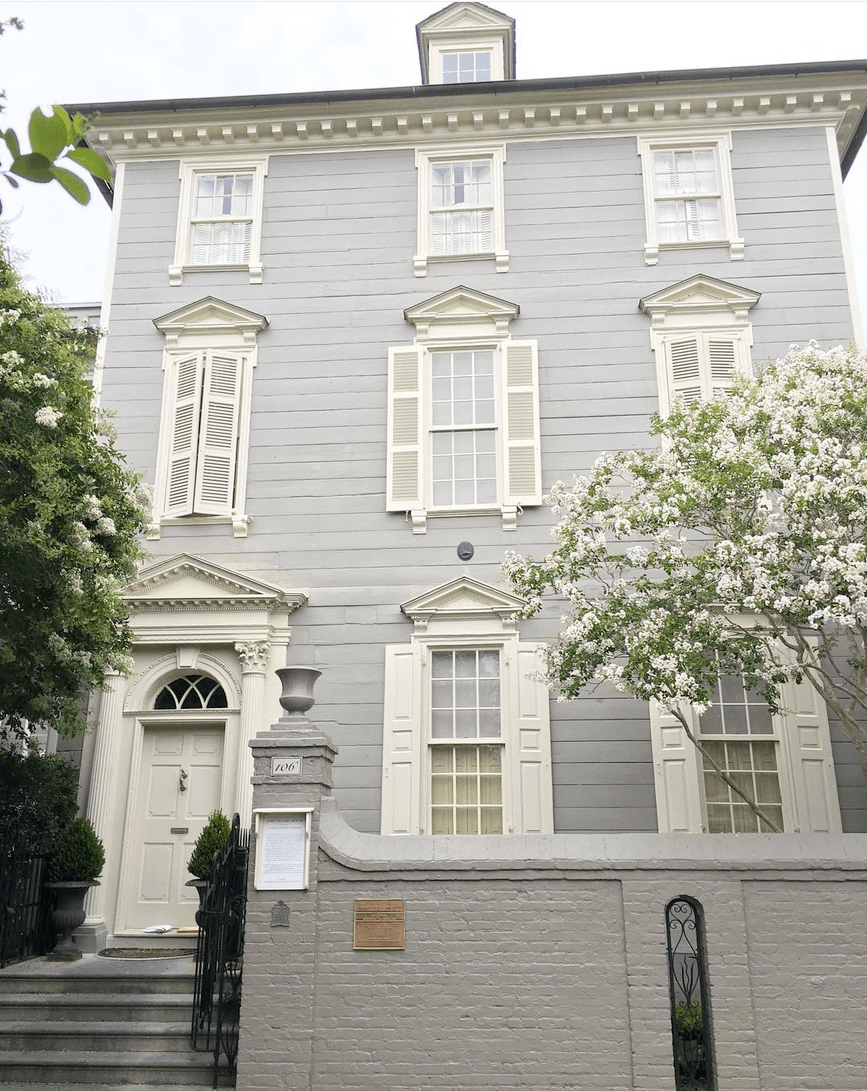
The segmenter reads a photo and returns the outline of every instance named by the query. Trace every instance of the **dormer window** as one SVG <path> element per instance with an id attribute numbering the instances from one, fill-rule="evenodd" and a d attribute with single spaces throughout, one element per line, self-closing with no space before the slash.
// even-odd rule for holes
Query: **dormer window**
<path id="1" fill-rule="evenodd" d="M 455 84 L 515 79 L 515 23 L 509 17 L 484 5 L 476 3 L 454 3 L 418 25 L 417 32 L 423 84 Z"/>
<path id="2" fill-rule="evenodd" d="M 442 82 L 446 84 L 459 83 L 484 82 L 491 80 L 491 59 L 492 55 L 489 50 L 479 52 L 454 52 L 442 54 Z"/>

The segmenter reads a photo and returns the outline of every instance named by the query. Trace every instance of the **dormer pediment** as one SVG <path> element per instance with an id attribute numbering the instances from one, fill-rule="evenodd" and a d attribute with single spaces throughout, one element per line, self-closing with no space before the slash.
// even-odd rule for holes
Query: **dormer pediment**
<path id="1" fill-rule="evenodd" d="M 520 312 L 520 306 L 463 286 L 458 286 L 405 310 L 405 319 L 416 326 L 418 338 L 454 336 L 455 327 L 466 327 L 465 336 L 479 336 L 486 332 L 502 337 L 507 335 L 509 324 Z"/>
<path id="2" fill-rule="evenodd" d="M 416 28 L 423 84 L 453 82 L 443 78 L 442 54 L 446 52 L 486 51 L 490 53 L 490 80 L 515 79 L 515 21 L 505 14 L 480 3 L 458 2 L 440 10 L 418 24 Z"/>
<path id="3" fill-rule="evenodd" d="M 156 328 L 165 334 L 169 345 L 196 342 L 213 344 L 234 340 L 253 344 L 257 333 L 267 328 L 269 323 L 265 316 L 216 298 L 208 296 L 153 320 Z"/>
<path id="4" fill-rule="evenodd" d="M 401 604 L 401 611 L 416 624 L 416 631 L 424 631 L 439 623 L 448 623 L 451 627 L 456 622 L 478 622 L 495 631 L 514 630 L 516 617 L 526 605 L 525 601 L 515 595 L 464 575 Z"/>
<path id="5" fill-rule="evenodd" d="M 680 325 L 693 320 L 695 315 L 699 315 L 706 319 L 716 318 L 724 322 L 745 322 L 749 310 L 761 299 L 761 294 L 729 282 L 722 281 L 703 274 L 698 274 L 639 300 L 640 309 L 652 317 L 654 328 L 669 325 Z"/>
<path id="6" fill-rule="evenodd" d="M 122 597 L 137 612 L 171 608 L 222 610 L 266 610 L 285 609 L 291 611 L 306 603 L 308 597 L 301 591 L 291 591 L 188 554 L 181 554 L 141 568 L 137 581 L 125 589 Z"/>

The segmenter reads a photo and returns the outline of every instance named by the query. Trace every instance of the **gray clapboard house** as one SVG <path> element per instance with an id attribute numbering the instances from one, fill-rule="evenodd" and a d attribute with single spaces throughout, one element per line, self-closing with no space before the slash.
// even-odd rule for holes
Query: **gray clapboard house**
<path id="1" fill-rule="evenodd" d="M 84 753 L 89 812 L 106 842 L 109 865 L 88 910 L 92 944 L 138 936 L 150 925 L 192 926 L 194 902 L 184 887 L 189 849 L 211 809 L 251 813 L 249 740 L 278 715 L 276 669 L 288 663 L 320 668 L 315 717 L 337 744 L 333 795 L 342 817 L 359 835 L 694 834 L 712 859 L 716 832 L 751 829 L 735 800 L 708 810 L 699 762 L 684 737 L 641 704 L 604 691 L 558 704 L 528 674 L 557 617 L 524 620 L 498 569 L 506 549 L 542 554 L 551 541 L 545 489 L 588 469 L 601 451 L 646 444 L 650 416 L 682 391 L 705 397 L 739 371 L 813 337 L 827 345 L 859 339 L 840 186 L 866 131 L 867 65 L 864 61 L 522 81 L 516 78 L 513 20 L 479 3 L 453 3 L 418 26 L 422 84 L 376 90 L 77 106 L 99 117 L 87 139 L 114 165 L 112 280 L 101 322 L 109 330 L 94 379 L 102 404 L 113 411 L 127 457 L 154 487 L 148 563 L 129 592 L 137 641 L 133 673 L 109 678 L 91 710 L 98 725 Z M 787 708 L 738 752 L 746 764 L 772 753 L 779 814 L 787 833 L 833 836 L 867 831 L 867 802 L 853 753 L 815 700 L 793 692 Z"/>

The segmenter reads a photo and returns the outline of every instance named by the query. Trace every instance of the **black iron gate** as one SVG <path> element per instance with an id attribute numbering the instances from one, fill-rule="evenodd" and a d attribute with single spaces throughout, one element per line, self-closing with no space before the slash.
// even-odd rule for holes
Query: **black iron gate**
<path id="1" fill-rule="evenodd" d="M 225 1074 L 233 1086 L 236 1078 L 246 898 L 247 868 L 249 849 L 249 831 L 241 829 L 239 815 L 235 814 L 232 821 L 230 839 L 226 849 L 215 854 L 208 883 L 202 895 L 197 917 L 199 927 L 190 1043 L 193 1049 L 214 1052 L 213 1088 L 218 1088 L 221 1074 Z"/>
<path id="2" fill-rule="evenodd" d="M 20 838 L 0 840 L 0 968 L 10 963 L 43 955 L 52 949 L 55 938 L 51 922 L 52 895 L 44 886 L 47 854 L 34 853 L 31 846 Z"/>
<path id="3" fill-rule="evenodd" d="M 666 911 L 672 1035 L 674 1056 L 675 1084 L 677 1091 L 714 1091 L 713 1059 L 708 988 L 705 967 L 705 954 L 701 906 L 691 898 L 681 897 L 669 902 Z"/>

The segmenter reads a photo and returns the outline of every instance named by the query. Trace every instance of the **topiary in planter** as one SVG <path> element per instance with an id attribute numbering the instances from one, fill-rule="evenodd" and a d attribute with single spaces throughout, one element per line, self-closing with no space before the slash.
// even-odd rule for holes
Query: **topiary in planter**
<path id="1" fill-rule="evenodd" d="M 104 846 L 89 819 L 83 818 L 75 818 L 61 831 L 50 864 L 50 877 L 52 882 L 87 882 L 95 880 L 101 874 L 105 861 Z"/>
<path id="2" fill-rule="evenodd" d="M 207 823 L 198 838 L 188 864 L 188 870 L 194 876 L 200 879 L 207 879 L 210 875 L 212 861 L 215 853 L 226 848 L 229 842 L 231 829 L 228 818 L 220 811 L 214 811 L 210 815 Z"/>

